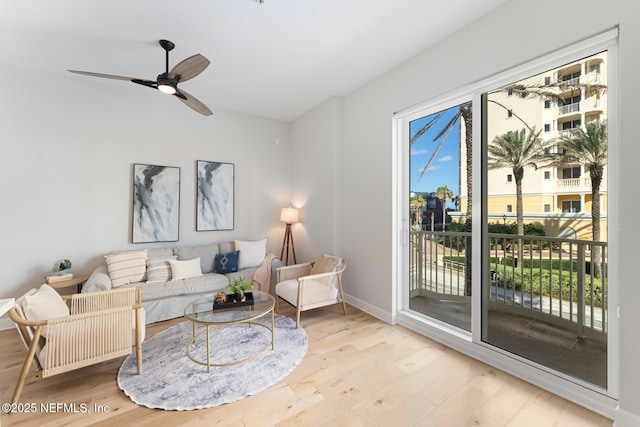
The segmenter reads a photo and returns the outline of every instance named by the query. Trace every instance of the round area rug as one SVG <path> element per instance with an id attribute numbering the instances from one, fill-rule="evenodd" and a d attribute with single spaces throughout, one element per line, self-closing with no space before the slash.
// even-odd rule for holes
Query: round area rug
<path id="1" fill-rule="evenodd" d="M 187 357 L 186 346 L 192 336 L 192 323 L 187 321 L 157 334 L 143 343 L 143 375 L 137 375 L 135 354 L 128 355 L 118 373 L 118 385 L 133 402 L 151 408 L 170 410 L 190 410 L 207 408 L 235 401 L 264 390 L 284 378 L 301 362 L 307 350 L 307 335 L 302 327 L 296 329 L 294 320 L 284 316 L 275 315 L 275 348 L 252 360 L 237 365 L 214 367 L 207 374 L 207 367 L 194 362 Z M 271 333 L 263 327 L 238 324 L 219 329 L 211 327 L 210 336 L 212 363 L 222 363 L 250 356 L 257 353 L 271 342 Z M 202 336 L 191 349 L 191 355 L 201 360 L 206 360 L 206 341 Z M 257 320 L 270 326 L 270 316 Z"/>

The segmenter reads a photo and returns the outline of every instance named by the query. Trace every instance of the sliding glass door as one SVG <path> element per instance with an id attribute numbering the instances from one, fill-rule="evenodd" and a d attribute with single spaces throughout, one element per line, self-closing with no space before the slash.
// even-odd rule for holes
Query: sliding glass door
<path id="1" fill-rule="evenodd" d="M 616 63 L 615 30 L 594 40 L 514 69 L 396 115 L 398 232 L 399 290 L 398 316 L 400 323 L 489 360 L 501 360 L 496 366 L 516 367 L 532 379 L 542 371 L 548 384 L 559 378 L 599 395 L 616 396 L 618 371 L 614 361 L 617 357 L 617 318 L 609 316 L 609 305 L 616 300 L 615 269 L 615 245 L 609 243 L 616 222 L 609 213 L 616 199 L 616 176 L 609 173 L 617 162 L 615 122 L 609 117 L 615 115 Z"/>
<path id="2" fill-rule="evenodd" d="M 412 311 L 466 331 L 471 331 L 471 276 L 467 272 L 471 271 L 471 188 L 472 136 L 472 102 L 464 102 L 433 112 L 421 111 L 404 120 L 406 142 L 410 147 L 410 187 L 408 196 L 410 217 L 409 259 L 409 307 Z"/>
<path id="3" fill-rule="evenodd" d="M 487 343 L 554 370 L 602 388 L 607 388 L 608 189 L 607 172 L 607 52 L 604 51 L 507 84 L 483 94 L 485 148 L 486 188 L 483 198 L 487 231 L 483 257 L 486 266 L 483 287 L 483 341 Z"/>

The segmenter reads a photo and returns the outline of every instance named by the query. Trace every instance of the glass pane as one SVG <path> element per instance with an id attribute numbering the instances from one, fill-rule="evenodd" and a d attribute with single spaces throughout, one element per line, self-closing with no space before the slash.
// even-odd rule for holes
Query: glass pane
<path id="1" fill-rule="evenodd" d="M 482 338 L 485 342 L 549 368 L 603 388 L 607 387 L 607 107 L 607 52 L 597 54 L 499 88 L 483 96 L 483 109 L 487 116 L 484 166 L 487 178 L 484 199 L 488 231 L 483 256 L 484 267 L 482 309 Z M 513 182 L 505 181 L 505 174 L 512 174 Z M 509 206 L 516 206 L 511 214 Z"/>
<path id="2" fill-rule="evenodd" d="M 471 271 L 471 174 L 467 172 L 471 167 L 472 104 L 468 102 L 409 122 L 410 146 L 410 208 L 411 216 L 409 309 L 471 332 L 471 275 L 466 275 L 465 271 Z"/>

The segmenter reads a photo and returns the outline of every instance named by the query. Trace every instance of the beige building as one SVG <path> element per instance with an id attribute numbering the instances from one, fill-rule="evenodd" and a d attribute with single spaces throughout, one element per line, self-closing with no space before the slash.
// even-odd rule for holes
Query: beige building
<path id="1" fill-rule="evenodd" d="M 497 136 L 512 131 L 516 131 L 526 127 L 524 123 L 537 130 L 542 130 L 541 137 L 549 141 L 570 133 L 577 128 L 595 120 L 604 121 L 607 117 L 607 96 L 604 88 L 607 84 L 606 51 L 517 82 L 527 87 L 554 91 L 564 99 L 564 104 L 560 105 L 534 97 L 524 99 L 504 88 L 489 93 L 487 100 L 487 126 L 489 144 Z M 589 172 L 582 163 L 577 163 L 560 167 L 526 168 L 522 182 L 523 200 L 523 211 L 525 223 L 537 223 L 543 226 L 547 236 L 592 240 L 591 183 Z M 487 197 L 488 219 L 490 223 L 514 222 L 516 218 L 516 186 L 512 170 L 508 168 L 488 170 L 487 181 Z M 601 240 L 607 241 L 607 166 L 600 189 L 601 197 Z M 466 185 L 461 185 L 461 208 L 466 207 Z M 556 88 L 555 81 L 574 86 L 567 90 Z M 461 183 L 466 182 L 466 169 L 461 166 Z M 461 150 L 461 165 L 465 164 L 464 150 Z M 551 145 L 551 153 L 558 147 Z"/>

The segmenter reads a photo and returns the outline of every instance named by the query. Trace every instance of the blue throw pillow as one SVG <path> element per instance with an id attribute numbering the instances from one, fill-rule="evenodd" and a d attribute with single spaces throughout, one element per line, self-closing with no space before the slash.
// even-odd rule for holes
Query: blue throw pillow
<path id="1" fill-rule="evenodd" d="M 219 274 L 225 274 L 234 272 L 238 272 L 239 256 L 240 251 L 236 251 L 231 253 L 225 254 L 219 254 L 215 256 L 215 272 Z"/>

